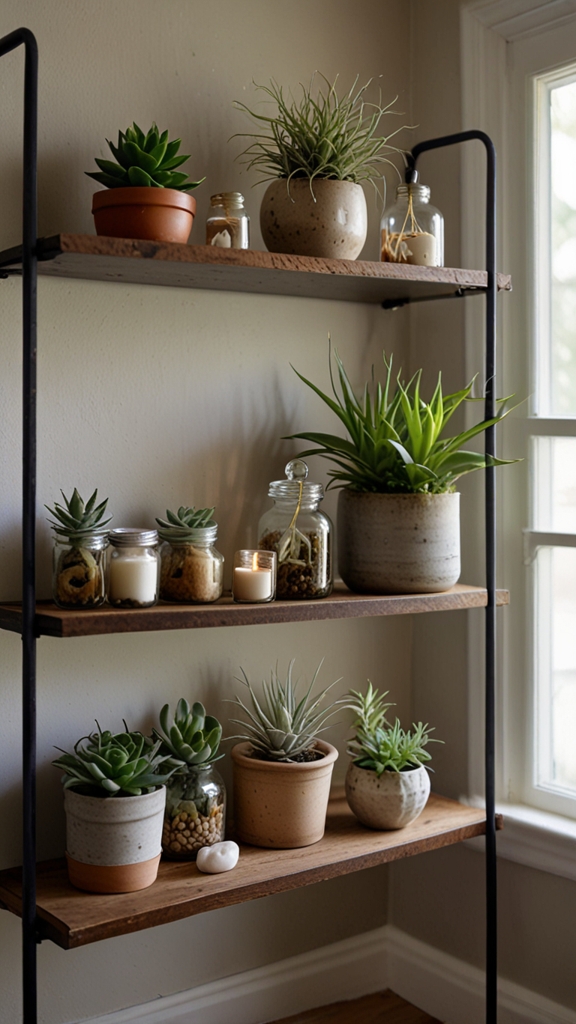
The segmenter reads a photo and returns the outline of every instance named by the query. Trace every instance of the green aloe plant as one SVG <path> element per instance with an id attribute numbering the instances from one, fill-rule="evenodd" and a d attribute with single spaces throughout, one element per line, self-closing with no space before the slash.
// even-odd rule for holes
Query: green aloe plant
<path id="1" fill-rule="evenodd" d="M 356 716 L 353 725 L 355 736 L 349 741 L 347 751 L 358 767 L 373 771 L 379 776 L 385 771 L 399 772 L 422 766 L 431 759 L 431 754 L 425 749 L 429 742 L 444 742 L 431 738 L 430 733 L 435 730 L 422 722 L 412 725 L 412 730 L 404 731 L 397 717 L 393 726 L 387 721 L 387 713 L 393 704 L 384 702 L 388 692 L 381 694 L 368 680 L 368 688 L 365 694 L 351 689 L 348 695 L 352 702 L 344 705 L 354 712 Z"/>
<path id="2" fill-rule="evenodd" d="M 215 717 L 207 715 L 201 702 L 194 702 L 192 708 L 186 699 L 181 698 L 177 705 L 175 713 L 172 717 L 169 704 L 164 705 L 159 715 L 160 729 L 153 728 L 154 737 L 162 743 L 162 753 L 168 757 L 168 764 L 177 767 L 188 765 L 193 766 L 212 763 L 225 755 L 218 753 L 223 727 Z"/>
<path id="3" fill-rule="evenodd" d="M 189 159 L 189 155 L 177 154 L 182 140 L 176 139 L 169 142 L 167 130 L 161 133 L 154 122 L 146 134 L 134 123 L 125 132 L 119 131 L 117 146 L 109 140 L 106 141 L 116 162 L 99 158 L 94 158 L 100 170 L 96 172 L 84 172 L 89 176 L 108 188 L 131 187 L 147 187 L 170 188 L 185 192 L 191 191 L 206 180 L 190 181 L 187 174 L 175 170 Z"/>
<path id="4" fill-rule="evenodd" d="M 392 376 L 392 359 L 383 354 L 385 372 L 384 383 L 366 383 L 361 399 L 357 398 L 342 362 L 335 352 L 339 390 L 335 384 L 331 351 L 329 361 L 333 399 L 295 369 L 299 378 L 320 397 L 339 419 L 348 433 L 348 439 L 327 433 L 301 432 L 290 435 L 288 439 L 308 440 L 318 447 L 300 452 L 299 457 L 322 455 L 338 467 L 329 471 L 330 486 L 347 487 L 355 491 L 383 493 L 442 493 L 452 491 L 457 480 L 463 475 L 490 465 L 501 466 L 516 460 L 487 459 L 485 455 L 463 448 L 470 440 L 504 418 L 512 410 L 504 408 L 508 399 L 499 400 L 501 411 L 493 418 L 484 420 L 467 430 L 453 436 L 444 436 L 445 428 L 455 412 L 464 401 L 475 401 L 471 396 L 475 378 L 463 390 L 447 395 L 443 394 L 440 373 L 432 398 L 427 403 L 420 394 L 422 370 L 418 371 L 406 385 Z"/>
<path id="5" fill-rule="evenodd" d="M 97 721 L 98 731 L 80 739 L 74 746 L 73 754 L 62 750 L 61 756 L 51 763 L 64 771 L 62 781 L 65 789 L 76 788 L 86 795 L 105 797 L 141 795 L 152 791 L 167 781 L 176 769 L 167 763 L 168 757 L 160 752 L 161 741 L 153 742 L 139 732 L 129 731 L 125 723 L 125 732 L 116 734 L 101 729 Z M 160 768 L 164 763 L 165 770 L 161 773 Z"/>
<path id="6" fill-rule="evenodd" d="M 86 503 L 75 487 L 72 496 L 69 498 L 61 491 L 64 502 L 64 507 L 55 501 L 53 509 L 45 504 L 45 507 L 53 517 L 55 521 L 49 520 L 51 527 L 58 536 L 66 537 L 72 542 L 79 544 L 90 535 L 96 533 L 106 533 L 104 527 L 109 523 L 112 517 L 103 519 L 106 509 L 108 498 L 96 506 L 97 492 L 96 489 Z"/>
<path id="7" fill-rule="evenodd" d="M 271 99 L 278 111 L 271 115 L 253 111 L 246 104 L 236 101 L 235 106 L 249 115 L 257 124 L 259 131 L 237 134 L 254 140 L 240 155 L 249 168 L 255 167 L 263 173 L 262 181 L 278 178 L 308 178 L 312 183 L 315 178 L 330 178 L 355 182 L 381 177 L 381 164 L 389 161 L 385 154 L 400 151 L 388 143 L 401 128 L 386 135 L 381 134 L 381 122 L 385 114 L 394 114 L 391 103 L 386 106 L 366 100 L 366 94 L 372 80 L 358 87 L 358 75 L 349 90 L 339 98 L 337 90 L 337 77 L 332 83 L 323 75 L 314 74 L 309 86 L 301 85 L 301 97 L 286 96 L 282 87 L 274 80 L 267 86 L 254 84 L 256 88 Z"/>
<path id="8" fill-rule="evenodd" d="M 336 701 L 321 710 L 320 706 L 327 693 L 338 680 L 330 684 L 313 697 L 312 693 L 322 662 L 317 668 L 309 686 L 300 699 L 297 694 L 297 683 L 293 677 L 294 659 L 289 665 L 285 681 L 281 680 L 277 670 L 272 670 L 270 682 L 264 680 L 262 684 L 262 698 L 258 698 L 243 668 L 241 683 L 247 688 L 250 703 L 248 707 L 237 695 L 232 702 L 243 711 L 246 720 L 230 719 L 233 723 L 242 727 L 245 732 L 229 738 L 248 741 L 258 756 L 265 760 L 287 762 L 306 759 L 304 755 L 313 749 L 315 737 L 324 730 L 326 721 L 335 713 Z"/>

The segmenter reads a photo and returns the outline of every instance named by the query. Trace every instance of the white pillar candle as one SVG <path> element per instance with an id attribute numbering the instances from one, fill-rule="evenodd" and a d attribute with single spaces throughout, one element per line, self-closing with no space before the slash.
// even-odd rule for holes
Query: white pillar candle
<path id="1" fill-rule="evenodd" d="M 132 601 L 138 604 L 152 604 L 156 596 L 158 569 L 158 563 L 156 558 L 148 557 L 141 552 L 129 556 L 123 551 L 121 557 L 111 559 L 110 564 L 108 596 L 110 603 Z"/>
<path id="2" fill-rule="evenodd" d="M 437 266 L 437 249 L 435 236 L 427 232 L 409 235 L 405 239 L 408 250 L 406 260 L 408 264 L 423 266 Z"/>
<path id="3" fill-rule="evenodd" d="M 253 568 L 235 567 L 233 574 L 233 594 L 235 601 L 258 602 L 270 600 L 273 592 L 272 570 L 267 568 Z"/>

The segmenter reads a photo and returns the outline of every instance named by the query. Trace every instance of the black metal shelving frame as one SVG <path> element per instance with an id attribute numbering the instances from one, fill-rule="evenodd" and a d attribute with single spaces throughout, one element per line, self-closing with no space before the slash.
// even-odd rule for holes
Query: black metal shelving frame
<path id="1" fill-rule="evenodd" d="M 40 940 L 36 914 L 36 645 L 37 640 L 35 569 L 36 467 L 37 259 L 37 128 L 38 106 L 38 50 L 34 35 L 27 28 L 20 28 L 0 39 L 0 57 L 23 45 L 25 49 L 24 78 L 22 300 L 23 317 L 22 344 L 23 377 L 22 396 L 23 451 L 22 456 L 22 577 L 23 589 L 22 634 L 23 862 L 22 935 L 23 992 L 23 1024 L 37 1024 L 37 945 Z M 495 777 L 496 589 L 496 504 L 494 467 L 485 470 L 485 521 L 487 602 L 485 637 L 485 760 L 486 846 L 486 1024 L 497 1024 L 497 922 Z M 409 170 L 414 169 L 420 156 L 426 152 L 474 140 L 480 140 L 485 147 L 487 160 L 486 206 L 486 253 L 487 287 L 471 294 L 486 294 L 485 379 L 485 418 L 492 419 L 495 413 L 496 330 L 496 159 L 494 147 L 489 137 L 481 131 L 469 131 L 420 142 L 408 157 Z M 495 456 L 496 428 L 491 426 L 485 433 L 487 456 Z M 406 302 L 388 300 L 381 305 L 388 309 Z M 1 278 L 20 270 L 0 270 Z M 469 293 L 457 290 L 453 297 L 461 297 Z"/>

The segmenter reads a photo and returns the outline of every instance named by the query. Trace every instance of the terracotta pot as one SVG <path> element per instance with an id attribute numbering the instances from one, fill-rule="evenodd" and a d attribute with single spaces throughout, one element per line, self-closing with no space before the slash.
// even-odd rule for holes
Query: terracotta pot
<path id="1" fill-rule="evenodd" d="M 260 222 L 263 239 L 270 252 L 330 258 L 356 259 L 363 247 L 367 233 L 367 211 L 365 195 L 361 186 L 352 182 L 333 179 L 314 179 L 312 195 L 309 179 L 292 179 L 288 188 L 287 178 L 280 178 L 270 183 L 263 197 L 260 215 Z"/>
<path id="2" fill-rule="evenodd" d="M 82 795 L 70 789 L 64 791 L 67 835 L 67 859 L 70 882 L 78 888 L 92 892 L 109 893 L 130 892 L 149 887 L 156 878 L 160 859 L 163 818 L 167 791 L 163 786 L 150 793 L 139 796 L 100 798 Z"/>
<path id="3" fill-rule="evenodd" d="M 446 591 L 456 583 L 460 575 L 459 494 L 378 494 L 357 492 L 344 488 L 339 494 L 337 529 L 339 570 L 343 580 L 350 589 L 358 593 L 425 593 Z"/>
<path id="4" fill-rule="evenodd" d="M 315 747 L 324 754 L 323 758 L 313 762 L 293 763 L 268 762 L 249 756 L 252 749 L 248 742 L 238 744 L 232 749 L 234 792 L 234 814 L 235 832 L 242 841 L 261 847 L 282 849 L 304 847 L 320 841 L 324 833 L 332 770 L 339 751 L 325 741 L 316 740 Z"/>
<path id="5" fill-rule="evenodd" d="M 92 209 L 97 235 L 168 242 L 187 243 L 196 210 L 196 199 L 187 193 L 175 189 L 148 187 L 109 188 L 93 194 Z"/>
<path id="6" fill-rule="evenodd" d="M 402 828 L 414 821 L 423 811 L 430 793 L 430 776 L 424 767 L 418 767 L 404 772 L 385 771 L 379 776 L 373 771 L 359 767 L 350 762 L 345 781 L 346 798 L 351 809 L 357 818 L 364 824 L 374 829 L 391 830 Z"/>

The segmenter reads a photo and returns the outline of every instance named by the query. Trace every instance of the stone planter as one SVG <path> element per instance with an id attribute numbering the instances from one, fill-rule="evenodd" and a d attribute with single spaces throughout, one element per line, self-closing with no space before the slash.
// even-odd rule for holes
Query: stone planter
<path id="1" fill-rule="evenodd" d="M 260 215 L 260 222 L 263 239 L 270 252 L 330 258 L 356 259 L 362 250 L 367 235 L 367 211 L 365 195 L 361 186 L 352 182 L 333 179 L 315 179 L 312 184 L 313 195 L 308 178 L 291 179 L 288 192 L 287 179 L 279 178 L 270 183 L 264 195 Z"/>
<path id="2" fill-rule="evenodd" d="M 97 235 L 164 242 L 187 243 L 196 210 L 196 199 L 187 193 L 168 188 L 142 187 L 109 188 L 93 194 L 92 209 Z"/>
<path id="3" fill-rule="evenodd" d="M 422 593 L 446 591 L 456 583 L 460 575 L 459 494 L 379 494 L 355 492 L 346 488 L 339 494 L 337 529 L 339 571 L 346 585 L 356 593 Z"/>
<path id="4" fill-rule="evenodd" d="M 332 770 L 339 753 L 332 745 L 317 739 L 314 746 L 325 755 L 315 762 L 290 763 L 268 762 L 249 756 L 251 745 L 246 742 L 238 744 L 232 749 L 234 793 L 234 830 L 239 839 L 256 846 L 276 849 L 304 847 L 318 842 L 324 833 Z"/>
<path id="5" fill-rule="evenodd" d="M 379 776 L 373 771 L 359 767 L 350 762 L 345 781 L 346 798 L 351 809 L 360 822 L 373 829 L 390 830 L 403 828 L 416 819 L 424 809 L 430 792 L 430 777 L 424 766 L 405 771 L 385 771 Z"/>
<path id="6" fill-rule="evenodd" d="M 64 790 L 67 841 L 66 852 L 70 882 L 78 888 L 92 892 L 107 893 L 131 892 L 148 887 L 156 878 L 160 859 L 163 818 L 166 799 L 166 788 L 162 786 L 152 792 L 139 796 L 101 798 L 82 795 L 71 789 Z"/>

